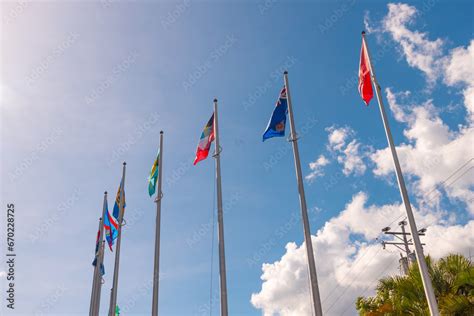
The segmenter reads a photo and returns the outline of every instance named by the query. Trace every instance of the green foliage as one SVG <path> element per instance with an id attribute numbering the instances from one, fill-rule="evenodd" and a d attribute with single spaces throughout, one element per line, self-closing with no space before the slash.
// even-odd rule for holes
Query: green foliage
<path id="1" fill-rule="evenodd" d="M 378 281 L 375 297 L 358 297 L 356 303 L 356 307 L 360 316 L 392 316 L 411 315 L 430 316 L 427 302 L 425 297 L 420 273 L 417 264 L 410 266 L 407 276 L 393 276 L 384 278 Z M 474 265 L 469 259 L 461 255 L 452 254 L 434 263 L 429 256 L 426 258 L 429 271 L 437 299 L 441 315 L 452 316 L 463 316 L 474 315 Z"/>

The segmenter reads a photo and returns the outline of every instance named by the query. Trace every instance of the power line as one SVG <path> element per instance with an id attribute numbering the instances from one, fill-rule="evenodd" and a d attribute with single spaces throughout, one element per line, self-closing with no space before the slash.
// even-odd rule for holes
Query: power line
<path id="1" fill-rule="evenodd" d="M 368 252 L 364 252 L 364 254 L 356 260 L 350 269 L 346 274 L 342 281 L 337 285 L 334 287 L 332 289 L 325 297 L 323 300 L 323 303 L 330 297 L 335 290 L 341 286 L 340 283 L 344 283 L 344 282 L 350 274 L 355 267 L 359 264 Z"/>
<path id="2" fill-rule="evenodd" d="M 377 255 L 380 252 L 381 248 L 378 248 L 377 252 L 372 256 L 370 260 L 366 263 L 362 269 L 357 275 L 351 282 L 348 286 L 346 286 L 342 292 L 333 302 L 326 310 L 325 313 L 329 312 L 336 302 L 340 301 L 339 300 L 344 294 L 347 290 L 358 278 L 365 270 L 367 267 Z"/>
<path id="3" fill-rule="evenodd" d="M 391 235 L 399 239 L 394 241 L 382 241 L 383 249 L 385 249 L 386 245 L 392 245 L 398 248 L 403 253 L 405 253 L 404 257 L 402 253 L 400 258 L 399 260 L 401 273 L 407 275 L 409 267 L 409 263 L 413 263 L 413 254 L 408 246 L 413 244 L 410 239 L 408 241 L 407 236 L 412 234 L 405 231 L 406 222 L 404 220 L 398 223 L 401 228 L 402 232 L 397 232 L 391 231 L 390 227 L 394 221 L 393 221 L 386 227 L 381 230 L 386 235 Z M 473 159 L 471 158 L 465 163 L 460 167 L 458 168 L 441 183 L 445 184 L 445 188 L 447 188 L 455 183 L 460 179 L 468 172 L 474 168 L 473 165 L 459 174 L 459 172 L 465 168 Z M 425 202 L 423 199 L 423 203 L 428 203 L 432 200 L 438 196 L 436 195 Z M 426 229 L 418 231 L 420 236 L 424 235 L 424 231 L 426 231 Z M 428 192 L 425 196 L 429 196 L 437 187 Z M 447 182 L 454 177 L 455 176 L 454 180 L 449 183 Z M 436 222 L 436 219 L 435 221 L 426 226 L 429 226 Z"/>
<path id="4" fill-rule="evenodd" d="M 448 180 L 456 173 L 461 169 L 474 158 L 471 158 L 464 164 L 441 183 L 445 183 Z M 350 275 L 350 271 L 351 272 L 366 253 L 364 253 L 364 255 L 356 261 L 356 262 L 351 268 L 344 278 L 342 282 Z M 323 302 L 327 300 L 332 294 L 332 293 L 342 285 L 339 284 L 334 287 L 333 288 L 323 301 Z M 402 214 L 399 216 L 386 226 L 390 226 L 395 222 L 401 218 L 405 214 Z M 329 307 L 331 307 L 335 304 L 335 300 L 331 306 Z M 432 189 L 428 194 L 434 190 L 437 188 Z M 373 258 L 373 256 L 370 260 L 370 262 Z"/>
<path id="5" fill-rule="evenodd" d="M 472 157 L 469 159 L 463 164 L 459 167 L 446 178 L 439 184 L 435 185 L 432 190 L 422 196 L 425 198 L 432 194 L 431 193 L 437 189 L 439 185 L 443 185 L 444 184 L 457 173 L 467 165 L 473 160 L 474 160 L 474 157 Z M 471 167 L 464 172 L 457 178 L 452 182 L 446 185 L 445 188 L 446 188 L 454 184 L 461 177 L 466 173 L 474 167 Z M 387 226 L 391 226 L 394 222 L 398 221 L 405 214 L 401 214 L 387 225 Z M 431 201 L 434 198 L 431 198 L 431 199 L 425 202 L 425 199 L 421 200 L 421 204 L 425 204 Z"/>
<path id="6" fill-rule="evenodd" d="M 439 185 L 443 185 L 445 183 L 453 176 L 468 164 L 474 159 L 474 157 L 473 157 L 468 160 L 461 166 L 458 168 L 445 179 L 439 184 Z M 429 196 L 431 193 L 437 189 L 437 185 L 435 185 L 434 188 L 427 193 L 426 192 L 425 196 Z"/>
<path id="7" fill-rule="evenodd" d="M 391 227 L 386 227 L 381 230 L 386 235 L 391 235 L 399 240 L 391 241 L 382 241 L 383 249 L 386 249 L 386 245 L 390 245 L 394 246 L 400 250 L 401 257 L 399 260 L 400 265 L 400 269 L 405 276 L 408 272 L 409 268 L 409 264 L 415 262 L 415 259 L 409 247 L 411 245 L 413 245 L 412 239 L 408 240 L 407 236 L 412 234 L 406 231 L 405 226 L 407 225 L 407 221 L 402 221 L 397 224 L 401 227 L 401 232 L 391 231 Z M 426 228 L 418 231 L 418 236 L 425 236 Z M 405 257 L 403 256 L 403 252 L 405 253 Z M 422 243 L 421 246 L 426 245 Z"/>
<path id="8" fill-rule="evenodd" d="M 392 267 L 393 263 L 391 261 L 380 274 L 376 277 L 374 282 L 368 285 L 361 294 L 360 296 L 362 296 L 366 293 L 368 289 L 373 287 L 376 283 L 377 284 L 381 276 L 384 275 L 387 270 Z M 351 305 L 348 305 L 345 310 L 340 314 L 343 315 L 344 315 L 347 310 L 348 310 Z"/>
<path id="9" fill-rule="evenodd" d="M 450 183 L 444 187 L 446 188 L 454 184 L 455 183 L 461 178 L 468 172 L 474 168 L 474 166 L 472 166 L 466 170 L 456 178 Z M 428 202 L 429 202 L 438 196 L 436 196 L 435 194 L 435 196 L 427 201 Z"/>
<path id="10" fill-rule="evenodd" d="M 469 171 L 473 169 L 474 169 L 474 165 L 473 167 L 471 167 L 468 169 L 462 174 L 451 183 L 452 184 L 457 181 L 464 175 Z M 433 220 L 433 221 L 428 224 L 431 225 L 432 225 L 436 223 L 437 219 Z M 470 202 L 474 200 L 474 199 L 471 199 Z"/>
<path id="11" fill-rule="evenodd" d="M 436 190 L 439 185 L 444 185 L 448 181 L 467 165 L 471 162 L 474 158 L 470 158 L 453 172 L 439 184 L 434 186 L 435 187 L 423 196 L 424 197 L 430 196 L 432 192 Z M 369 259 L 369 260 L 364 266 L 355 279 L 353 279 L 349 286 L 353 284 L 358 277 L 367 267 L 373 260 L 380 250 L 380 247 L 376 254 Z M 343 283 L 347 278 L 352 270 L 360 263 L 362 259 L 367 253 L 366 251 L 359 259 L 358 258 L 344 278 L 341 283 Z M 456 182 L 470 170 L 474 168 L 474 167 L 471 167 L 465 171 L 457 177 L 450 183 L 444 186 L 446 188 L 452 185 Z M 325 312 L 325 313 L 329 312 L 334 305 L 344 294 L 348 288 L 347 286 L 343 291 L 329 307 Z M 324 299 L 323 302 L 325 302 L 331 296 L 333 292 L 341 286 L 339 282 L 329 293 Z M 406 214 L 402 214 L 396 218 L 391 222 L 387 226 L 391 225 L 404 216 Z M 390 265 L 389 264 L 385 270 L 382 273 L 386 271 Z M 424 203 L 424 200 L 421 201 Z M 431 200 L 426 201 L 430 202 Z"/>

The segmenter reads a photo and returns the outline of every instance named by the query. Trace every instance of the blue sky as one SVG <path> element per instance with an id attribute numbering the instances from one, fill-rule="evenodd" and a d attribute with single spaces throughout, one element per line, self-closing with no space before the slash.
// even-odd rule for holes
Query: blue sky
<path id="1" fill-rule="evenodd" d="M 435 60 L 454 59 L 454 49 L 467 47 L 472 39 L 473 4 L 467 1 L 407 1 L 418 13 L 409 17 L 408 28 L 425 35 L 425 43 L 407 35 L 396 39 L 397 29 L 386 24 L 389 9 L 386 2 L 345 0 L 332 2 L 286 1 L 185 1 L 157 3 L 152 1 L 42 2 L 2 2 L 1 53 L 1 203 L 15 203 L 17 270 L 16 315 L 49 314 L 86 314 L 89 306 L 95 236 L 104 190 L 108 190 L 110 208 L 120 180 L 122 161 L 127 161 L 126 191 L 127 205 L 121 255 L 118 303 L 127 315 L 147 315 L 151 308 L 151 290 L 147 287 L 153 267 L 155 205 L 147 194 L 147 177 L 157 149 L 160 129 L 165 132 L 161 245 L 160 315 L 191 315 L 218 314 L 219 304 L 215 297 L 218 289 L 217 245 L 214 241 L 213 296 L 209 309 L 214 171 L 212 158 L 192 166 L 197 140 L 212 111 L 212 98 L 219 98 L 223 189 L 229 306 L 231 315 L 260 315 L 263 311 L 295 316 L 306 307 L 283 312 L 272 299 L 257 308 L 250 302 L 252 294 L 262 291 L 262 264 L 283 261 L 289 241 L 301 245 L 303 238 L 292 151 L 286 139 L 273 139 L 262 144 L 261 137 L 283 84 L 282 71 L 288 69 L 304 176 L 312 173 L 309 164 L 322 155 L 328 160 L 320 176 L 305 183 L 313 236 L 326 226 L 365 193 L 371 207 L 397 206 L 400 200 L 395 178 L 375 155 L 387 145 L 375 99 L 367 108 L 359 97 L 356 83 L 362 30 L 366 21 L 373 28 L 367 36 L 372 55 L 379 54 L 375 66 L 382 89 L 389 87 L 401 106 L 389 106 L 395 143 L 412 145 L 413 154 L 423 154 L 423 146 L 436 151 L 437 141 L 424 139 L 422 122 L 441 122 L 448 129 L 447 146 L 465 134 L 472 135 L 467 96 L 470 79 L 457 79 L 445 64 L 437 65 Z M 406 175 L 414 204 L 434 186 L 442 196 L 419 213 L 425 223 L 432 223 L 431 212 L 441 233 L 453 226 L 466 230 L 472 218 L 472 173 L 457 183 L 459 191 L 452 192 L 442 187 L 442 181 L 474 153 L 464 146 L 468 153 L 445 149 L 455 158 L 430 169 L 408 168 Z M 358 248 L 343 259 L 352 264 L 366 244 L 376 246 L 371 235 L 352 229 L 344 249 Z M 101 313 L 107 313 L 114 257 L 107 249 L 105 282 L 102 292 Z M 423 120 L 422 113 L 406 120 L 395 118 L 396 110 L 418 107 L 436 112 L 436 116 Z M 363 292 L 364 286 L 352 287 L 346 305 Z M 358 148 L 351 157 L 343 151 L 351 139 Z M 330 142 L 334 130 L 344 134 L 345 142 Z M 343 292 L 344 269 L 333 273 Z M 323 297 L 333 289 L 329 279 L 321 284 Z M 362 160 L 344 172 L 345 162 L 355 157 Z M 389 272 L 396 272 L 397 253 L 384 255 L 395 263 Z M 2 313 L 13 314 L 2 304 Z M 418 55 L 433 56 L 428 62 Z M 468 75 L 472 68 L 472 62 L 466 65 Z M 398 95 L 410 89 L 411 96 Z M 325 261 L 316 251 L 317 262 Z M 407 48 L 414 44 L 413 57 Z M 442 40 L 441 48 L 431 43 Z"/>

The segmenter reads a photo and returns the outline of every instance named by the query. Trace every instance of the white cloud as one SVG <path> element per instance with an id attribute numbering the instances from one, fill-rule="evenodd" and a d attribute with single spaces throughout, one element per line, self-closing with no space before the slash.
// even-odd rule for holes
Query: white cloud
<path id="1" fill-rule="evenodd" d="M 419 13 L 415 7 L 405 4 L 400 3 L 396 4 L 390 3 L 388 7 L 389 12 L 383 20 L 381 29 L 375 29 L 373 30 L 389 33 L 394 41 L 399 45 L 403 55 L 406 59 L 409 65 L 422 71 L 426 76 L 431 88 L 438 77 L 443 77 L 443 82 L 449 86 L 462 86 L 465 105 L 469 115 L 468 119 L 470 122 L 474 121 L 474 40 L 471 40 L 468 47 L 458 47 L 451 50 L 447 56 L 443 56 L 443 51 L 444 41 L 439 38 L 433 41 L 428 39 L 428 34 L 411 30 L 407 27 L 414 24 L 416 17 Z M 366 28 L 371 29 L 367 13 L 364 21 Z"/>
<path id="2" fill-rule="evenodd" d="M 372 151 L 372 147 L 363 145 L 354 137 L 355 133 L 354 130 L 347 126 L 341 127 L 337 127 L 334 125 L 325 129 L 328 133 L 327 149 L 331 155 L 335 156 L 337 162 L 343 165 L 343 171 L 344 175 L 348 176 L 352 174 L 356 175 L 360 175 L 364 174 L 367 168 L 364 160 Z M 314 182 L 316 178 L 324 176 L 323 168 L 331 162 L 325 155 L 320 155 L 317 160 L 309 164 L 311 172 L 304 178 L 311 183 Z"/>
<path id="3" fill-rule="evenodd" d="M 333 126 L 326 128 L 328 135 L 328 140 L 327 149 L 331 155 L 335 156 L 337 162 L 343 165 L 343 171 L 344 175 L 348 176 L 352 174 L 356 175 L 360 175 L 364 174 L 367 168 L 364 160 L 373 151 L 371 147 L 362 145 L 354 136 L 355 134 L 354 130 L 347 126 L 341 127 L 337 127 L 333 125 Z M 331 162 L 325 155 L 320 155 L 317 160 L 309 164 L 311 172 L 304 178 L 311 183 L 317 179 L 315 178 L 324 176 L 323 168 Z"/>
<path id="4" fill-rule="evenodd" d="M 349 143 L 343 151 L 343 155 L 338 156 L 338 162 L 344 164 L 343 172 L 346 176 L 352 173 L 356 175 L 360 175 L 364 173 L 366 169 L 366 166 L 363 160 L 363 156 L 360 152 L 361 145 L 358 141 L 354 139 Z"/>
<path id="5" fill-rule="evenodd" d="M 446 72 L 445 82 L 450 85 L 454 85 L 458 83 L 466 83 L 471 84 L 474 80 L 474 40 L 471 40 L 470 45 L 466 48 L 462 47 L 458 47 L 452 50 L 449 57 L 449 61 L 446 65 L 445 74 Z"/>
<path id="6" fill-rule="evenodd" d="M 468 256 L 472 250 L 474 243 L 474 221 L 470 220 L 466 225 L 456 225 L 447 227 L 439 225 L 430 226 L 426 233 L 426 235 L 423 239 L 426 244 L 427 253 L 434 258 L 440 258 L 446 255 L 446 250 L 449 249 L 451 253 L 460 253 Z"/>
<path id="7" fill-rule="evenodd" d="M 412 93 L 408 91 L 395 93 L 390 89 L 386 89 L 388 104 L 396 120 L 405 124 L 404 134 L 408 142 L 400 144 L 397 149 L 401 165 L 406 176 L 415 176 L 414 189 L 418 197 L 424 196 L 436 186 L 435 192 L 430 194 L 434 203 L 439 202 L 442 190 L 446 192 L 449 199 L 458 199 L 466 203 L 472 214 L 474 214 L 474 193 L 472 189 L 474 182 L 471 172 L 472 164 L 468 163 L 456 176 L 455 182 L 444 182 L 454 171 L 474 157 L 474 133 L 473 129 L 474 115 L 474 40 L 471 40 L 467 47 L 458 47 L 451 50 L 447 55 L 443 55 L 443 40 L 439 39 L 430 42 L 427 33 L 409 30 L 408 26 L 413 24 L 418 13 L 415 7 L 404 4 L 388 4 L 388 15 L 382 20 L 382 30 L 389 33 L 400 48 L 409 65 L 422 71 L 427 77 L 431 87 L 435 80 L 441 77 L 443 83 L 451 87 L 460 88 L 464 98 L 464 104 L 467 114 L 464 125 L 460 125 L 457 130 L 450 129 L 441 118 L 433 100 L 429 99 L 423 102 L 412 101 Z M 389 149 L 385 148 L 377 151 L 370 156 L 375 165 L 374 174 L 381 176 L 388 175 L 393 172 L 393 164 Z"/>
<path id="8" fill-rule="evenodd" d="M 407 117 L 404 110 L 401 105 L 396 102 L 396 98 L 397 96 L 392 92 L 390 88 L 388 88 L 385 90 L 388 103 L 389 107 L 393 115 L 397 121 L 402 122 L 407 120 Z M 400 92 L 399 91 L 398 96 L 408 97 L 411 93 L 408 91 L 404 91 L 406 92 Z"/>
<path id="9" fill-rule="evenodd" d="M 338 162 L 343 165 L 343 173 L 347 176 L 353 173 L 356 175 L 362 175 L 366 170 L 366 166 L 363 160 L 372 149 L 368 147 L 363 149 L 360 143 L 354 136 L 355 132 L 349 127 L 338 127 L 332 126 L 326 129 L 328 132 L 328 149 L 332 152 L 336 153 Z"/>
<path id="10" fill-rule="evenodd" d="M 471 40 L 470 45 L 466 48 L 462 47 L 458 47 L 452 50 L 449 55 L 445 60 L 445 67 L 444 71 L 445 73 L 444 82 L 450 86 L 460 86 L 464 88 L 463 91 L 465 107 L 469 115 L 468 118 L 470 123 L 474 122 L 474 40 Z"/>
<path id="11" fill-rule="evenodd" d="M 342 148 L 345 144 L 348 137 L 353 134 L 353 130 L 348 127 L 346 127 L 336 128 L 335 126 L 331 126 L 325 130 L 329 132 L 328 139 L 330 148 L 334 150 L 341 150 Z"/>
<path id="12" fill-rule="evenodd" d="M 373 247 L 382 247 L 369 245 L 365 242 L 355 245 L 349 242 L 351 234 L 367 234 L 371 238 L 377 235 L 376 223 L 386 224 L 386 219 L 381 213 L 373 214 L 377 207 L 365 209 L 364 205 L 367 199 L 365 194 L 361 193 L 356 195 L 339 216 L 328 221 L 322 229 L 312 239 L 314 248 L 323 308 L 326 315 L 339 315 L 353 300 L 357 292 L 374 281 L 374 277 L 370 275 L 373 271 L 365 269 L 381 261 L 386 262 L 387 255 L 377 250 Z M 264 315 L 270 315 L 277 314 L 285 316 L 296 315 L 311 315 L 309 296 L 307 262 L 304 244 L 298 247 L 295 243 L 288 243 L 285 253 L 280 260 L 272 264 L 264 264 L 262 268 L 263 272 L 262 278 L 263 282 L 261 291 L 252 295 L 251 301 L 254 306 L 263 310 Z M 326 313 L 326 311 L 345 287 L 349 291 L 340 297 L 340 302 L 331 308 L 330 312 Z M 365 217 L 375 215 L 371 221 L 372 225 L 362 225 L 364 219 L 358 219 L 358 215 Z M 399 208 L 395 205 L 387 208 L 388 214 L 384 215 L 394 216 Z M 349 277 L 349 270 L 351 274 L 360 276 L 352 283 L 353 278 Z M 366 258 L 357 259 L 367 251 Z M 339 287 L 338 291 L 334 291 L 335 287 Z"/>
<path id="13" fill-rule="evenodd" d="M 390 249 L 385 250 L 374 240 L 380 235 L 380 229 L 403 216 L 404 208 L 398 203 L 379 206 L 375 205 L 367 205 L 368 196 L 364 193 L 357 193 L 338 216 L 328 221 L 312 238 L 315 254 L 319 285 L 324 315 L 340 315 L 347 311 L 355 311 L 354 303 L 357 296 L 372 294 L 377 280 L 383 275 L 397 273 L 399 254 Z M 264 316 L 277 314 L 285 316 L 300 315 L 311 315 L 311 309 L 308 285 L 308 277 L 305 245 L 298 246 L 294 243 L 288 243 L 284 254 L 280 260 L 270 264 L 263 264 L 262 285 L 261 291 L 252 295 L 251 302 L 257 308 L 262 309 Z M 469 248 L 474 242 L 474 221 L 470 221 L 466 225 L 448 226 L 437 224 L 429 227 L 424 239 L 426 252 L 438 258 L 452 252 L 468 254 Z M 441 222 L 441 216 L 415 213 L 420 226 Z M 358 241 L 352 242 L 356 236 Z"/>
<path id="14" fill-rule="evenodd" d="M 311 172 L 304 178 L 308 181 L 313 182 L 316 178 L 324 175 L 324 171 L 323 170 L 324 166 L 328 165 L 330 162 L 324 155 L 320 155 L 314 162 L 310 162 L 309 165 Z"/>
<path id="15" fill-rule="evenodd" d="M 376 28 L 372 26 L 372 24 L 370 20 L 370 16 L 369 11 L 366 11 L 364 14 L 364 20 L 363 18 L 364 26 L 364 30 L 369 33 L 377 32 L 377 30 Z"/>
<path id="16" fill-rule="evenodd" d="M 405 92 L 400 94 L 393 93 L 391 89 L 386 89 L 387 99 L 396 119 L 408 126 L 403 131 L 409 143 L 403 143 L 396 147 L 402 169 L 406 176 L 415 176 L 414 187 L 415 192 L 420 199 L 439 201 L 441 189 L 445 191 L 449 198 L 458 199 L 466 203 L 472 214 L 474 214 L 474 192 L 470 189 L 474 184 L 474 179 L 471 174 L 474 161 L 468 162 L 474 155 L 474 132 L 471 126 L 461 126 L 458 131 L 452 131 L 440 118 L 431 99 L 420 105 L 409 104 L 410 112 L 406 111 L 403 106 L 398 103 L 398 98 L 406 98 L 410 95 Z M 389 147 L 375 151 L 370 157 L 375 164 L 374 174 L 378 176 L 385 176 L 394 172 L 393 163 Z M 465 163 L 467 163 L 450 181 L 444 182 L 450 175 Z M 434 193 L 432 188 L 437 188 Z M 463 171 L 467 174 L 462 175 Z M 428 197 L 424 196 L 429 193 Z"/>
<path id="17" fill-rule="evenodd" d="M 396 42 L 400 44 L 402 52 L 410 66 L 417 68 L 422 71 L 430 82 L 434 82 L 440 75 L 441 62 L 439 58 L 442 54 L 443 40 L 439 39 L 432 41 L 429 40 L 427 34 L 421 32 L 409 30 L 407 26 L 413 23 L 415 18 L 418 13 L 416 8 L 407 4 L 397 3 L 398 4 L 389 3 L 388 8 L 389 12 L 382 22 L 383 30 L 389 33 Z"/>

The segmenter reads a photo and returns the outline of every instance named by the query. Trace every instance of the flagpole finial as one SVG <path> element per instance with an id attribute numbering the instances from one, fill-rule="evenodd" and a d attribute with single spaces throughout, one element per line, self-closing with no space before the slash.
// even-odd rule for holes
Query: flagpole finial
<path id="1" fill-rule="evenodd" d="M 163 134 L 163 131 L 161 129 L 160 134 Z"/>
<path id="2" fill-rule="evenodd" d="M 126 164 L 126 162 L 123 162 L 124 167 Z"/>
<path id="3" fill-rule="evenodd" d="M 364 29 L 361 33 L 363 35 L 367 34 L 366 33 Z"/>
<path id="4" fill-rule="evenodd" d="M 287 75 L 288 73 L 289 72 L 285 70 L 284 73 L 284 75 Z"/>
<path id="5" fill-rule="evenodd" d="M 214 98 L 213 102 L 217 102 L 218 101 L 217 98 Z"/>
<path id="6" fill-rule="evenodd" d="M 104 195 L 107 195 L 107 191 L 104 191 Z"/>

